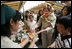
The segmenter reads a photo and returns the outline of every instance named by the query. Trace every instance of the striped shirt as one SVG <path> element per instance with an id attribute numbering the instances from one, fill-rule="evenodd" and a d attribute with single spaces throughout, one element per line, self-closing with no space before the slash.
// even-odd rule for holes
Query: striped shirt
<path id="1" fill-rule="evenodd" d="M 56 43 L 55 48 L 71 48 L 71 36 L 70 35 L 66 36 L 61 36 L 61 34 L 58 34 L 58 36 L 56 40 Z"/>

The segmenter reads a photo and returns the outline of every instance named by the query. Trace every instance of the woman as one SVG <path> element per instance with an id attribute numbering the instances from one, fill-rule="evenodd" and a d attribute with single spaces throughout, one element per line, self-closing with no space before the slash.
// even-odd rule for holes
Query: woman
<path id="1" fill-rule="evenodd" d="M 42 22 L 42 28 L 40 29 L 44 29 L 44 30 L 49 27 L 53 28 L 51 22 L 52 24 L 53 19 L 50 19 L 54 17 L 52 16 L 50 16 L 51 6 L 50 8 L 45 6 L 43 10 L 43 16 L 41 16 L 37 24 L 34 28 L 31 29 L 32 31 L 37 28 L 37 27 L 41 25 Z M 47 32 L 47 29 L 46 32 L 42 32 L 41 34 L 42 38 L 42 47 L 45 48 L 48 46 L 46 45 L 50 45 L 52 41 L 51 42 L 53 31 L 52 30 Z M 51 38 L 50 39 L 50 37 L 51 37 Z"/>
<path id="2" fill-rule="evenodd" d="M 71 8 L 69 7 L 71 6 L 64 6 L 62 10 L 60 15 L 58 17 L 66 16 L 70 15 Z"/>
<path id="3" fill-rule="evenodd" d="M 27 24 L 30 29 L 35 27 L 36 23 L 35 19 L 34 21 L 34 16 L 30 14 L 29 17 L 29 19 L 25 22 L 27 23 L 26 26 Z M 34 32 L 35 34 L 35 31 Z"/>
<path id="4" fill-rule="evenodd" d="M 43 10 L 39 10 L 37 17 L 37 23 L 38 21 L 41 15 L 42 17 L 43 14 Z"/>
<path id="5" fill-rule="evenodd" d="M 21 44 L 15 43 L 10 39 L 8 38 L 13 34 L 17 34 L 18 29 L 19 25 L 19 21 L 21 16 L 19 12 L 15 10 L 4 4 L 2 4 L 1 7 L 1 48 L 22 48 L 28 43 L 29 39 L 27 36 L 26 38 L 23 42 L 19 43 Z M 37 40 L 33 40 L 33 41 L 29 47 L 29 48 L 33 47 L 35 43 Z"/>
<path id="6" fill-rule="evenodd" d="M 37 23 L 38 21 L 43 14 L 43 10 L 41 9 L 40 9 L 37 16 Z M 40 44 L 42 45 L 41 34 L 38 35 L 39 39 L 39 42 L 41 42 Z M 37 31 L 40 31 L 42 26 L 42 23 L 37 29 Z"/>

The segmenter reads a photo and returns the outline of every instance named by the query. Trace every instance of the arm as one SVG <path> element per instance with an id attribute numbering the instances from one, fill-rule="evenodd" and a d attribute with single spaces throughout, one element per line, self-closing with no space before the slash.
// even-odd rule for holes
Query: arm
<path id="1" fill-rule="evenodd" d="M 35 34 L 40 34 L 41 32 L 45 32 L 47 30 L 44 29 L 39 31 Z"/>
<path id="2" fill-rule="evenodd" d="M 41 30 L 35 34 L 39 34 L 39 33 L 51 30 L 53 28 L 48 27 L 45 29 Z"/>
<path id="3" fill-rule="evenodd" d="M 34 28 L 36 29 L 37 28 L 41 25 L 42 21 L 42 18 L 40 18 L 38 22 L 35 26 Z"/>
<path id="4" fill-rule="evenodd" d="M 34 48 L 35 43 L 39 40 L 35 38 L 38 38 L 36 37 L 35 37 L 29 47 L 30 48 Z"/>
<path id="5" fill-rule="evenodd" d="M 51 24 L 53 28 L 54 28 L 56 20 L 56 17 L 54 13 L 51 14 L 53 18 Z"/>
<path id="6" fill-rule="evenodd" d="M 28 43 L 29 39 L 28 37 L 27 39 L 26 39 L 22 42 L 19 44 L 22 48 Z"/>
<path id="7" fill-rule="evenodd" d="M 51 45 L 46 48 L 54 48 L 54 47 L 56 43 L 56 41 L 54 41 Z"/>
<path id="8" fill-rule="evenodd" d="M 32 40 L 34 41 L 30 44 L 29 48 L 33 48 L 35 44 L 35 40 Z"/>
<path id="9" fill-rule="evenodd" d="M 36 27 L 29 29 L 32 31 L 33 31 L 41 25 L 42 19 L 41 17 L 38 22 L 35 26 Z"/>

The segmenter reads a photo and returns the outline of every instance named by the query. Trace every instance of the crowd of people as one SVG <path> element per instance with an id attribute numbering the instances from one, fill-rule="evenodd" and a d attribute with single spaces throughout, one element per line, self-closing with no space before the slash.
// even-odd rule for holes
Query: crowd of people
<path id="1" fill-rule="evenodd" d="M 29 42 L 29 46 L 26 48 L 71 48 L 71 6 L 65 5 L 61 11 L 58 12 L 60 13 L 56 13 L 55 9 L 54 11 L 54 8 L 47 4 L 37 12 L 35 11 L 24 11 L 26 12 L 22 14 L 18 11 L 12 8 L 7 5 L 3 4 L 2 6 L 1 4 L 1 48 L 24 48 L 26 44 L 27 45 Z M 30 39 L 29 35 L 27 34 L 32 33 L 38 36 L 33 37 L 35 38 Z M 20 22 L 20 21 L 24 23 L 22 25 L 24 26 L 21 26 L 19 22 Z M 27 30 L 26 31 L 24 34 L 23 30 Z M 38 46 L 41 45 L 41 47 Z M 24 18 L 21 18 L 22 17 Z"/>

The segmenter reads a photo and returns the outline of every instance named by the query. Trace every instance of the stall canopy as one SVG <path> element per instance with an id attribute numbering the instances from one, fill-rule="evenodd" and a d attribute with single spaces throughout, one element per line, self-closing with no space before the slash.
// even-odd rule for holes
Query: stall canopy
<path id="1" fill-rule="evenodd" d="M 60 3 L 64 3 L 70 5 L 71 5 L 71 1 L 1 1 L 1 4 L 6 4 L 11 7 L 21 12 L 22 13 L 27 10 L 31 11 L 32 9 L 33 11 L 36 10 L 37 11 L 42 8 L 45 4 L 46 3 L 50 3 L 55 10 L 61 10 L 63 8 L 63 4 L 57 5 Z M 56 5 L 56 3 L 57 3 L 57 4 Z"/>
<path id="2" fill-rule="evenodd" d="M 11 7 L 14 8 L 14 9 L 19 11 L 20 9 L 26 1 L 1 1 L 1 5 L 4 4 L 6 4 Z"/>

